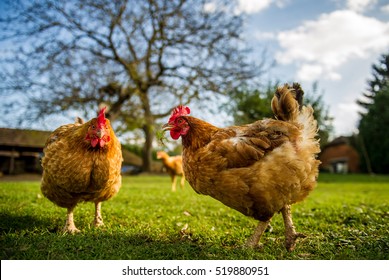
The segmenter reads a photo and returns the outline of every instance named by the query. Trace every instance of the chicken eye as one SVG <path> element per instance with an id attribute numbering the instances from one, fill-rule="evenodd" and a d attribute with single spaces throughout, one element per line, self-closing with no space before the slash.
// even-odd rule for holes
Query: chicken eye
<path id="1" fill-rule="evenodd" d="M 183 119 L 179 119 L 177 120 L 178 124 L 182 124 L 183 123 Z"/>
<path id="2" fill-rule="evenodd" d="M 93 125 L 91 126 L 92 130 L 95 130 L 97 128 L 95 127 L 97 126 Z"/>

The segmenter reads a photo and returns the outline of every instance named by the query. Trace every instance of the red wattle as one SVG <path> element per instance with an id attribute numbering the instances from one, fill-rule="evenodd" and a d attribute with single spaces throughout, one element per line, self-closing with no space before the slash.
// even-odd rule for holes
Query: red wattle
<path id="1" fill-rule="evenodd" d="M 181 135 L 180 130 L 172 130 L 174 129 L 170 130 L 170 134 L 172 138 L 172 139 L 177 140 Z"/>

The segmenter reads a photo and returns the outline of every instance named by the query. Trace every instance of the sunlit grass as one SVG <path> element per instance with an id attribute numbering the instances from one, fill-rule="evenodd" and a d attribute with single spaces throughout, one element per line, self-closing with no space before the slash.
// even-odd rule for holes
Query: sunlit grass
<path id="1" fill-rule="evenodd" d="M 66 210 L 56 206 L 41 195 L 38 182 L 0 182 L 0 239 L 1 259 L 271 259 L 389 259 L 389 177 L 385 176 L 372 177 L 363 175 L 345 176 L 324 175 L 320 176 L 319 185 L 305 201 L 292 207 L 293 218 L 298 231 L 307 234 L 307 238 L 299 240 L 295 252 L 289 253 L 284 248 L 283 223 L 280 215 L 275 215 L 272 221 L 273 231 L 265 233 L 262 242 L 264 246 L 261 251 L 241 247 L 257 225 L 256 221 L 228 208 L 212 198 L 196 194 L 187 183 L 185 189 L 171 192 L 169 178 L 165 176 L 147 176 L 125 177 L 122 188 L 117 196 L 103 204 L 104 227 L 96 229 L 91 226 L 95 207 L 90 203 L 80 204 L 75 211 L 75 223 L 82 233 L 72 236 L 59 233 L 65 223 Z"/>

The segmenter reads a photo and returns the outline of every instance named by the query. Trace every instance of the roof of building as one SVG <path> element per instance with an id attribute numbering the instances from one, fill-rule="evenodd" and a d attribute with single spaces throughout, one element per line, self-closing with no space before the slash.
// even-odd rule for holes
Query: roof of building
<path id="1" fill-rule="evenodd" d="M 51 132 L 49 131 L 30 130 L 22 129 L 0 128 L 0 145 L 4 146 L 31 147 L 37 148 L 44 147 L 46 141 Z"/>
<path id="2" fill-rule="evenodd" d="M 341 137 L 338 137 L 333 140 L 327 144 L 325 145 L 324 149 L 330 147 L 341 145 L 349 145 L 350 143 L 350 142 L 348 138 L 343 136 L 339 136 Z"/>

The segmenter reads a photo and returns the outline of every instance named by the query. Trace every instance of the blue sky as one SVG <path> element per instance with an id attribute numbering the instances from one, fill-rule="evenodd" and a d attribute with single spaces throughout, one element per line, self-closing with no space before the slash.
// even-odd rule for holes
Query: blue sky
<path id="1" fill-rule="evenodd" d="M 334 117 L 335 136 L 348 135 L 356 131 L 360 110 L 355 101 L 360 98 L 367 85 L 367 79 L 371 77 L 371 67 L 373 63 L 377 63 L 380 55 L 389 51 L 389 0 L 323 0 L 319 1 L 299 0 L 238 0 L 240 8 L 234 13 L 245 13 L 249 20 L 247 24 L 245 36 L 251 47 L 259 53 L 266 46 L 269 60 L 275 59 L 276 65 L 265 77 L 283 82 L 297 81 L 301 83 L 305 89 L 311 90 L 313 82 L 318 81 L 319 92 L 323 94 L 324 102 L 329 106 L 330 115 Z"/>
<path id="2" fill-rule="evenodd" d="M 266 48 L 269 62 L 275 59 L 276 65 L 263 77 L 265 82 L 269 79 L 273 81 L 288 82 L 296 81 L 301 83 L 306 90 L 311 91 L 313 82 L 318 82 L 319 92 L 323 94 L 324 103 L 329 106 L 330 115 L 334 117 L 335 136 L 348 135 L 356 131 L 359 118 L 358 111 L 361 110 L 356 103 L 367 86 L 367 79 L 371 77 L 371 67 L 373 63 L 377 63 L 381 54 L 389 52 L 389 0 L 236 0 L 240 7 L 233 12 L 238 14 L 243 13 L 248 17 L 244 35 L 249 45 L 253 50 L 253 59 L 260 59 L 263 49 Z M 43 129 L 54 129 L 59 125 L 72 121 L 69 117 L 53 116 L 50 121 L 38 126 Z M 210 0 L 204 9 L 215 10 L 214 0 Z M 8 122 L 0 121 L 0 126 L 6 126 Z M 0 0 L 0 9 L 3 4 Z"/>

